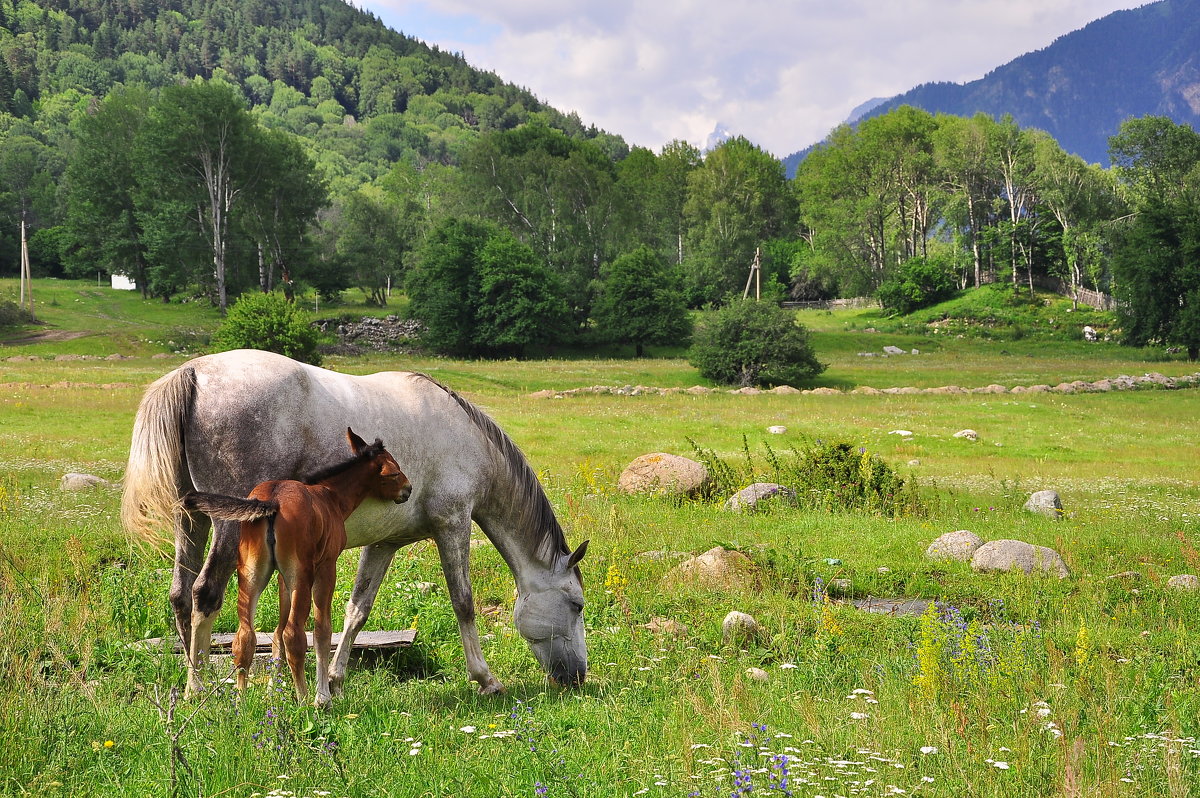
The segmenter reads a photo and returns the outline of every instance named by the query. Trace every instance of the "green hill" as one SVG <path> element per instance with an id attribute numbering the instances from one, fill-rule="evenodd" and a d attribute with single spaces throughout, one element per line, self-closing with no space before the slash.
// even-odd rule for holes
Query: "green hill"
<path id="1" fill-rule="evenodd" d="M 508 129 L 535 118 L 576 138 L 595 138 L 616 155 L 626 151 L 625 143 L 541 102 L 531 92 L 469 65 L 464 58 L 385 27 L 376 17 L 337 0 L 132 0 L 0 0 L 0 135 L 28 123 L 53 140 L 63 140 L 73 119 L 86 112 L 114 86 L 139 84 L 154 89 L 196 77 L 222 79 L 237 86 L 262 125 L 302 135 L 336 195 L 385 174 L 395 161 L 455 164 L 466 145 L 481 131 Z"/>

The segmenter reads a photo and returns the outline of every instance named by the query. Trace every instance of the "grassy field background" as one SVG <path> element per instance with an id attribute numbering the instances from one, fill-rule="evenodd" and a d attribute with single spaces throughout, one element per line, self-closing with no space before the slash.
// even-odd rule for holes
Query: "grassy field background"
<path id="1" fill-rule="evenodd" d="M 686 387 L 703 382 L 679 356 L 640 360 L 567 358 L 490 362 L 382 355 L 328 359 L 326 366 L 351 373 L 410 368 L 429 372 L 486 409 L 523 448 L 550 494 L 572 544 L 591 539 L 585 571 L 591 673 L 583 690 L 565 692 L 546 686 L 528 648 L 511 627 L 513 580 L 493 548 L 476 549 L 473 573 L 487 658 L 509 692 L 480 698 L 466 680 L 456 626 L 443 588 L 426 594 L 418 583 L 443 582 L 432 545 L 418 543 L 399 554 L 369 622 L 370 628 L 418 628 L 415 648 L 353 668 L 346 696 L 329 714 L 294 705 L 289 692 L 257 685 L 239 700 L 220 685 L 205 702 L 172 706 L 169 691 L 184 679 L 177 657 L 129 645 L 146 637 L 171 635 L 166 557 L 129 544 L 118 525 L 118 491 L 60 492 L 61 474 L 80 470 L 118 481 L 141 388 L 187 358 L 174 350 L 201 344 L 218 319 L 201 304 L 165 305 L 85 283 L 38 282 L 41 340 L 15 334 L 0 346 L 0 669 L 0 795 L 189 795 L 670 796 L 774 793 L 802 796 L 1200 795 L 1200 595 L 1166 588 L 1170 575 L 1200 572 L 1200 390 L 1144 390 L 1098 394 L 582 395 L 546 400 L 529 394 L 595 385 Z M 1080 320 L 1061 311 L 1059 337 L 1014 331 L 919 333 L 915 321 L 886 320 L 873 311 L 802 313 L 827 372 L 809 387 L 1034 385 L 1145 374 L 1190 375 L 1196 366 L 1160 353 L 1076 340 Z M 847 442 L 878 455 L 920 487 L 928 512 L 899 518 L 787 510 L 735 516 L 715 504 L 666 502 L 619 495 L 615 478 L 632 458 L 654 450 L 690 455 L 689 438 L 729 460 L 817 440 Z M 1073 569 L 1067 580 L 972 574 L 966 565 L 925 560 L 928 542 L 957 528 L 1054 547 Z M 662 576 L 683 557 L 719 545 L 746 552 L 760 575 L 746 591 L 666 587 Z M 925 616 L 891 617 L 860 612 L 823 591 L 835 579 L 850 579 L 852 596 L 937 599 L 938 610 Z M 719 624 L 729 610 L 749 611 L 764 627 L 759 638 L 735 646 L 723 642 Z M 1056 523 L 1020 509 L 1031 491 L 1058 490 L 1068 515 Z M 335 613 L 348 593 L 355 556 L 343 557 Z M 654 617 L 686 625 L 679 637 L 645 628 Z M 863 357 L 887 345 L 920 350 L 920 355 Z M 980 433 L 976 443 L 952 437 L 965 427 Z M 273 624 L 267 598 L 259 628 Z M 217 628 L 234 629 L 231 609 Z"/>

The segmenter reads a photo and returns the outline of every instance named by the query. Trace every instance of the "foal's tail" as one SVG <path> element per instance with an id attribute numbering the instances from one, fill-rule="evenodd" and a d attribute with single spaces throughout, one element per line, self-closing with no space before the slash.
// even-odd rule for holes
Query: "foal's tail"
<path id="1" fill-rule="evenodd" d="M 273 517 L 279 512 L 280 507 L 278 502 L 273 500 L 263 501 L 254 499 L 242 498 L 193 491 L 186 494 L 182 500 L 182 505 L 186 510 L 203 512 L 215 520 L 243 522 L 250 522 Z"/>
<path id="2" fill-rule="evenodd" d="M 125 474 L 121 513 L 123 526 L 129 534 L 155 544 L 171 539 L 175 518 L 178 512 L 178 498 L 183 489 L 186 469 L 183 430 L 196 393 L 196 378 L 193 369 L 185 367 L 171 372 L 151 384 L 142 398 L 134 423 L 129 458 Z"/>

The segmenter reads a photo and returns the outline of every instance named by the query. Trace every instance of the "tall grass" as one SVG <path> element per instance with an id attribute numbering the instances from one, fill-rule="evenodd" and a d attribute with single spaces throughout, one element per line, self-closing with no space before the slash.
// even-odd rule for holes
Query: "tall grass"
<path id="1" fill-rule="evenodd" d="M 287 680 L 268 685 L 265 670 L 240 698 L 223 683 L 229 665 L 215 664 L 206 700 L 186 703 L 172 697 L 185 675 L 176 653 L 134 643 L 172 635 L 166 555 L 129 544 L 118 527 L 116 491 L 59 492 L 61 473 L 82 470 L 119 480 L 140 386 L 178 362 L 141 356 L 125 361 L 3 363 L 0 416 L 0 795 L 666 796 L 752 794 L 986 796 L 1196 796 L 1200 782 L 1200 595 L 1166 588 L 1173 573 L 1200 573 L 1200 449 L 1196 445 L 1200 391 L 1147 391 L 1104 395 L 984 396 L 581 395 L 561 400 L 529 398 L 531 391 L 594 384 L 691 385 L 695 377 L 681 361 L 554 361 L 489 363 L 380 357 L 334 364 L 354 372 L 414 367 L 432 372 L 486 408 L 528 453 L 574 543 L 592 540 L 584 567 L 590 670 L 586 686 L 574 692 L 550 687 L 511 622 L 514 582 L 497 550 L 483 543 L 473 550 L 472 575 L 486 658 L 509 692 L 481 698 L 467 681 L 456 625 L 432 543 L 401 549 L 371 615 L 370 628 L 417 628 L 414 648 L 354 664 L 344 698 L 327 714 L 294 704 Z M 935 498 L 922 516 L 788 508 L 741 515 L 707 503 L 674 503 L 621 495 L 614 486 L 621 468 L 639 454 L 659 450 L 690 454 L 689 438 L 730 464 L 769 446 L 779 454 L 819 439 L 860 446 Z M 1073 569 L 1068 580 L 973 574 L 965 564 L 927 561 L 922 551 L 937 535 L 957 529 L 1055 547 Z M 719 544 L 747 554 L 758 576 L 744 591 L 664 584 L 663 578 L 682 558 Z M 925 371 L 921 360 L 888 360 L 889 376 L 931 381 L 967 355 L 983 383 L 1001 381 L 1014 357 L 965 338 L 941 366 Z M 867 614 L 843 600 L 868 596 L 929 599 L 925 616 Z M 1045 486 L 1059 490 L 1068 514 L 1056 523 L 1020 509 L 1028 493 Z M 734 609 L 754 614 L 763 631 L 742 644 L 724 642 L 720 620 Z M 1057 363 L 1074 363 L 1070 343 L 1020 362 L 1022 374 L 1048 376 Z M 849 355 L 831 378 L 863 380 L 865 358 Z M 347 599 L 356 557 L 341 561 L 335 609 Z M 1120 370 L 1135 371 L 1123 350 L 1107 350 Z M 965 426 L 981 433 L 977 443 L 952 437 Z M 266 596 L 260 629 L 275 622 Z M 217 630 L 235 628 L 230 608 Z"/>

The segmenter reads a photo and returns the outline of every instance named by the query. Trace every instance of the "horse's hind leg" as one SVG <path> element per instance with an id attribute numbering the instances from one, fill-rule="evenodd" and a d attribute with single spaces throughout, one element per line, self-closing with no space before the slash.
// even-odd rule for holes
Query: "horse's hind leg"
<path id="1" fill-rule="evenodd" d="M 189 674 L 186 695 L 194 695 L 203 689 L 201 674 L 207 662 L 211 639 L 211 630 L 224 600 L 224 593 L 237 563 L 237 548 L 240 537 L 240 526 L 237 522 L 219 521 L 213 543 L 199 575 L 192 586 L 191 639 L 189 650 Z"/>
<path id="2" fill-rule="evenodd" d="M 365 547 L 361 555 L 350 599 L 346 606 L 343 633 L 333 660 L 330 681 L 331 696 L 342 695 L 352 645 L 357 635 L 364 626 L 377 594 L 398 547 L 390 543 L 376 543 Z"/>
<path id="3" fill-rule="evenodd" d="M 192 637 L 193 585 L 202 567 L 204 550 L 208 541 L 211 522 L 207 515 L 199 514 L 192 516 L 183 513 L 175 520 L 175 554 L 169 599 L 175 617 L 177 629 L 185 655 L 190 659 Z"/>

